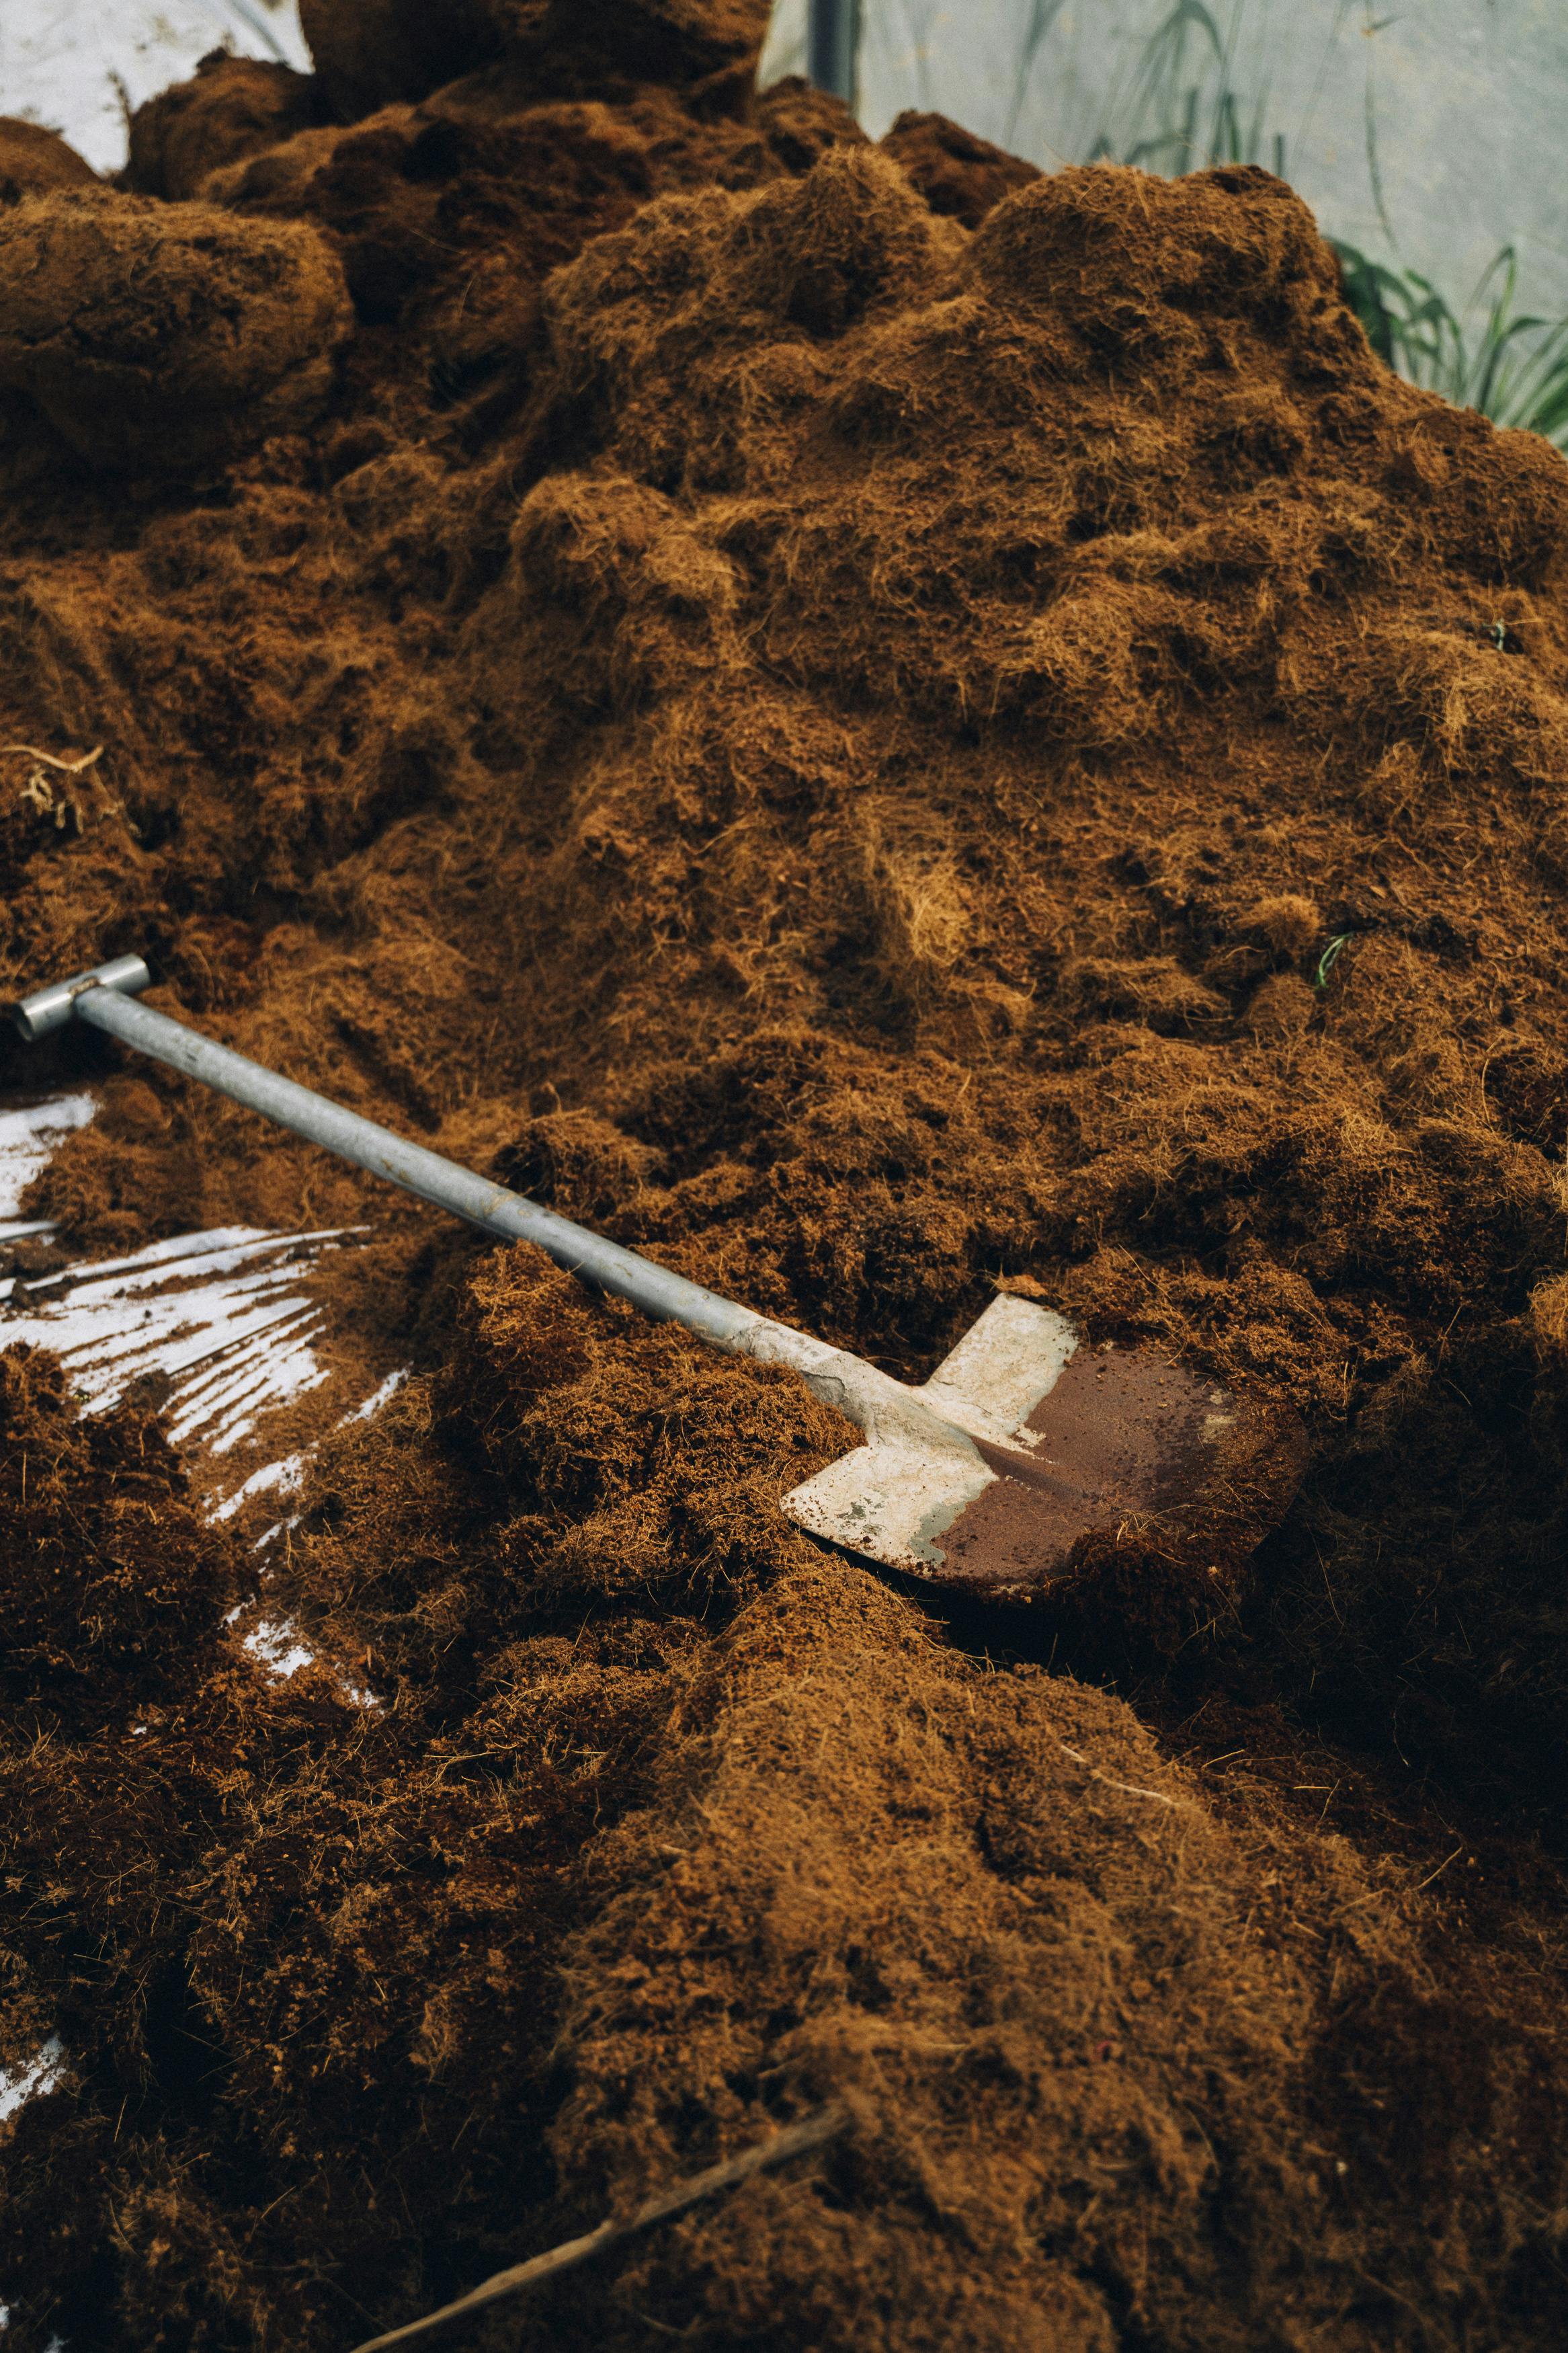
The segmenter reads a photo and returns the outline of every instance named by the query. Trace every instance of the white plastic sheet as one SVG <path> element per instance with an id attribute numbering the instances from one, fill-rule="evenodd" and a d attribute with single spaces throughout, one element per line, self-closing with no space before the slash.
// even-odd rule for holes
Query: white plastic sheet
<path id="1" fill-rule="evenodd" d="M 226 1461 L 244 1441 L 265 1441 L 268 1416 L 327 1385 L 329 1376 L 316 1354 L 324 1317 L 306 1279 L 323 1253 L 353 1244 L 354 1233 L 329 1230 L 292 1235 L 236 1227 L 168 1238 L 123 1257 L 80 1262 L 51 1273 L 0 1277 L 0 1348 L 34 1345 L 60 1357 L 84 1414 L 109 1409 L 141 1376 L 162 1375 L 171 1386 L 162 1418 L 168 1435 L 207 1476 L 207 1517 L 224 1524 L 263 1496 L 281 1504 L 299 1490 L 316 1451 L 313 1442 L 237 1477 Z M 50 1233 L 48 1226 L 16 1218 L 24 1190 L 67 1136 L 92 1119 L 95 1099 L 84 1092 L 31 1103 L 0 1103 L 0 1241 Z M 258 1540 L 258 1590 L 232 1614 L 244 1621 L 244 1645 L 275 1675 L 289 1676 L 314 1657 L 289 1621 L 267 1617 L 263 1597 L 270 1546 L 298 1522 L 285 1516 Z M 322 1430 L 373 1419 L 407 1377 L 400 1369 L 348 1412 L 323 1411 Z M 344 1675 L 342 1688 L 360 1704 L 380 1704 Z"/>

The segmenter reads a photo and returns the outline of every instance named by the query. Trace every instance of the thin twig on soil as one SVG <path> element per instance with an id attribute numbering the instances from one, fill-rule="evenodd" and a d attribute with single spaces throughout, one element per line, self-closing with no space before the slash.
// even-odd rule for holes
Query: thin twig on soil
<path id="1" fill-rule="evenodd" d="M 1411 1893 L 1417 1893 L 1428 1886 L 1464 1852 L 1464 1842 L 1461 1842 L 1447 1858 L 1416 1884 Z"/>
<path id="2" fill-rule="evenodd" d="M 848 2108 L 836 2103 L 715 2167 L 658 2192 L 627 2218 L 605 2220 L 594 2231 L 493 2275 L 460 2298 L 413 2322 L 360 2344 L 353 2353 L 384 2353 L 384 2348 L 401 2345 L 589 2260 L 616 2242 L 705 2199 L 837 2137 L 851 2120 Z"/>
<path id="3" fill-rule="evenodd" d="M 1118 1792 L 1145 1799 L 1173 1810 L 1188 1810 L 1185 1801 L 1140 1785 L 1130 1784 L 1108 1775 L 1093 1765 L 1089 1757 L 1065 1742 L 1058 1742 L 1065 1755 L 1087 1768 L 1092 1779 Z"/>
<path id="4" fill-rule="evenodd" d="M 8 744 L 0 747 L 0 755 L 25 754 L 57 771 L 69 775 L 79 775 L 101 758 L 104 747 L 100 745 L 88 754 L 73 761 L 63 759 L 25 744 Z"/>

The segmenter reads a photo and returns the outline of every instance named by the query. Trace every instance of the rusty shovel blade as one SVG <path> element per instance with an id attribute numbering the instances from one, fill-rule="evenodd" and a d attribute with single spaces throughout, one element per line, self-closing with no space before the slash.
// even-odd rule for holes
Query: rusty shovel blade
<path id="1" fill-rule="evenodd" d="M 908 1392 L 931 1417 L 890 1418 L 860 1446 L 784 1497 L 784 1512 L 817 1537 L 914 1577 L 994 1601 L 1036 1599 L 1096 1551 L 1110 1546 L 1183 1554 L 1226 1576 L 1247 1558 L 1288 1507 L 1304 1467 L 1305 1440 L 1294 1417 L 1244 1400 L 1152 1347 L 1089 1346 L 1067 1319 L 1026 1299 L 999 1294 L 923 1387 Z"/>

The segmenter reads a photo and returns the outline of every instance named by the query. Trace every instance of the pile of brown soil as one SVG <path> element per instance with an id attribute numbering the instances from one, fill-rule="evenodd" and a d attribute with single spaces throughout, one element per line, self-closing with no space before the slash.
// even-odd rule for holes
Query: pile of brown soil
<path id="1" fill-rule="evenodd" d="M 198 1222 L 376 1223 L 379 1244 L 326 1276 L 371 1382 L 400 1357 L 416 1371 L 380 1419 L 329 1439 L 269 1595 L 386 1704 L 352 1706 L 332 1667 L 271 1687 L 214 1622 L 249 1558 L 201 1524 L 140 1409 L 82 1430 L 35 1359 L 5 1377 L 7 1454 L 47 1462 L 0 1486 L 7 1613 L 30 1630 L 5 1680 L 3 2046 L 15 2061 L 58 2031 L 67 2075 L 8 2129 L 0 2278 L 19 2346 L 331 2347 L 395 2323 L 837 2092 L 856 2108 L 849 2139 L 490 2327 L 497 2345 L 778 2347 L 1538 2348 L 1563 2333 L 1563 1881 L 1568 1066 L 1568 470 L 1552 449 L 1396 383 L 1370 353 L 1305 208 L 1262 173 L 1029 172 L 928 117 L 876 147 L 802 87 L 747 94 L 760 9 L 624 0 L 591 47 L 553 4 L 444 12 L 457 48 L 426 47 L 430 12 L 371 2 L 315 12 L 321 83 L 262 100 L 226 66 L 142 120 L 134 193 L 16 195 L 0 214 L 0 338 L 13 404 L 0 451 L 0 741 L 102 756 L 50 811 L 0 762 L 0 960 L 16 986 L 134 946 L 213 1033 L 775 1315 L 922 1375 L 1003 1282 L 1301 1413 L 1312 1451 L 1300 1498 L 1235 1597 L 1083 1577 L 1033 1613 L 951 1613 L 809 1546 L 776 1507 L 849 1433 L 800 1389 L 583 1295 L 526 1251 L 494 1252 L 88 1035 L 0 1052 L 0 1083 L 100 1079 L 105 1103 L 28 1202 L 105 1251 Z M 306 398 L 179 455 L 181 405 L 257 351 Z M 124 395 L 70 396 L 72 340 Z"/>

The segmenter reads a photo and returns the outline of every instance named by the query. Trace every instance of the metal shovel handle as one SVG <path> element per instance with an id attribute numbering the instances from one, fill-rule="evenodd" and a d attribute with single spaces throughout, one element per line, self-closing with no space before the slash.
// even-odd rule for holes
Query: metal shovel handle
<path id="1" fill-rule="evenodd" d="M 152 973 L 140 957 L 128 955 L 26 997 L 11 1008 L 14 1024 L 29 1043 L 77 1018 L 219 1092 L 304 1138 L 500 1240 L 532 1242 L 564 1270 L 657 1319 L 673 1319 L 723 1348 L 735 1350 L 769 1320 L 362 1117 L 135 1000 L 135 993 L 151 986 Z"/>

